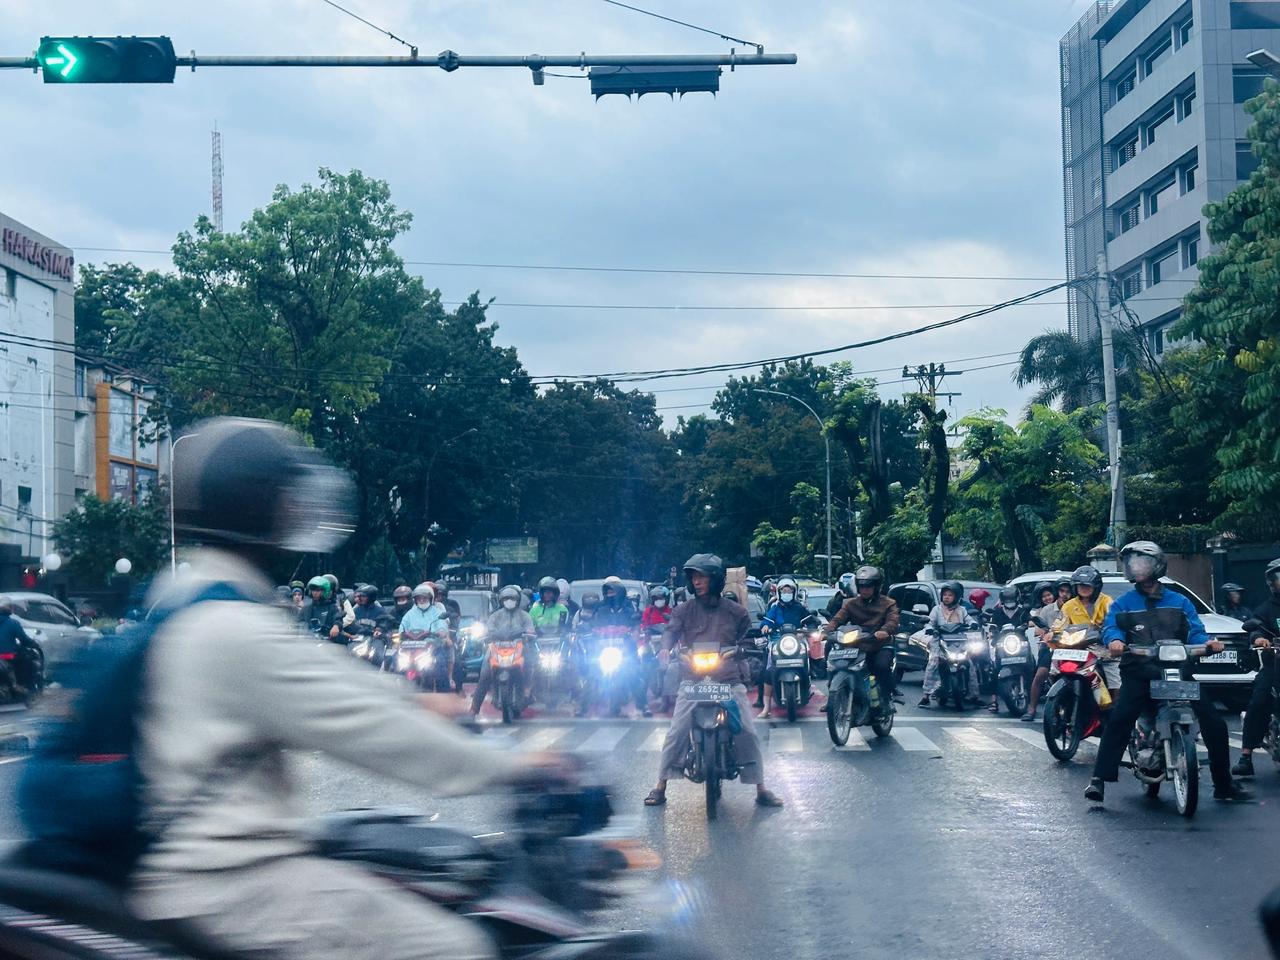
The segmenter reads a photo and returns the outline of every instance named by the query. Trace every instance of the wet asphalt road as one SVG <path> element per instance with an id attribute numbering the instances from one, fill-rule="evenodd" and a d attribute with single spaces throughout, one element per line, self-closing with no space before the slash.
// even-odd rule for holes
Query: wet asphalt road
<path id="1" fill-rule="evenodd" d="M 1177 815 L 1170 798 L 1150 800 L 1125 770 L 1101 810 L 1082 800 L 1094 748 L 1086 743 L 1075 763 L 1058 765 L 1037 740 L 1041 728 L 978 710 L 960 715 L 900 708 L 893 737 L 834 749 L 816 712 L 793 726 L 772 720 L 766 735 L 766 781 L 788 802 L 785 810 L 760 810 L 749 786 L 727 784 L 718 821 L 707 823 L 700 786 L 673 781 L 666 808 L 645 809 L 640 802 L 655 777 L 663 721 L 539 718 L 505 729 L 491 724 L 480 738 L 504 749 L 569 748 L 588 756 L 593 771 L 613 788 L 616 808 L 665 860 L 644 901 L 633 902 L 602 917 L 605 926 L 635 929 L 678 904 L 674 924 L 726 956 L 751 956 L 753 960 L 831 958 L 1062 958 L 1105 955 L 1130 960 L 1195 960 L 1267 957 L 1256 919 L 1256 904 L 1280 879 L 1280 772 L 1259 755 L 1256 804 L 1240 806 L 1213 803 L 1205 767 L 1201 809 L 1190 823 Z M 393 805 L 439 811 L 441 818 L 486 832 L 502 827 L 500 798 L 431 801 L 416 792 L 314 756 L 300 756 L 299 772 L 307 806 L 315 813 L 347 807 Z M 21 762 L 0 764 L 0 788 L 10 785 Z M 2 810 L 0 831 L 16 833 L 9 810 Z"/>

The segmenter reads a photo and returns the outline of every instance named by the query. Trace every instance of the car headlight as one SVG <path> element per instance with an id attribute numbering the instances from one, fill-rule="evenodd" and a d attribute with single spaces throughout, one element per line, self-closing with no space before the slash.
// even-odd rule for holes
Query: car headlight
<path id="1" fill-rule="evenodd" d="M 785 656 L 793 656 L 799 653 L 800 649 L 800 643 L 794 635 L 788 634 L 782 637 L 778 644 L 778 651 Z"/>
<path id="2" fill-rule="evenodd" d="M 1006 636 L 1001 642 L 1001 648 L 1006 655 L 1015 655 L 1022 650 L 1025 641 L 1015 636 Z"/>
<path id="3" fill-rule="evenodd" d="M 621 666 L 623 658 L 623 654 L 621 650 L 616 647 L 607 647 L 600 652 L 598 663 L 601 669 L 606 674 L 610 674 L 614 672 Z"/>
<path id="4" fill-rule="evenodd" d="M 986 645 L 983 641 L 977 640 L 971 640 L 966 643 L 966 648 L 969 654 L 976 655 L 984 653 L 986 650 Z"/>
<path id="5" fill-rule="evenodd" d="M 698 653 L 694 653 L 692 658 L 693 666 L 695 671 L 701 673 L 709 672 L 714 670 L 719 666 L 720 660 L 720 656 L 718 652 L 702 652 Z"/>
<path id="6" fill-rule="evenodd" d="M 1167 644 L 1159 646 L 1158 655 L 1158 659 L 1163 662 L 1181 662 L 1187 660 L 1187 652 L 1185 647 L 1180 644 Z"/>

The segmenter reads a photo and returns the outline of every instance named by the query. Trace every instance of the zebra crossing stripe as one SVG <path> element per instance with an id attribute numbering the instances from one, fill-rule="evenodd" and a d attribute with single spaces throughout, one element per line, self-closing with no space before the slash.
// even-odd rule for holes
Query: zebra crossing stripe
<path id="1" fill-rule="evenodd" d="M 772 752 L 776 753 L 789 752 L 803 752 L 803 740 L 801 728 L 794 726 L 773 728 L 770 733 L 769 746 Z"/>
<path id="2" fill-rule="evenodd" d="M 1000 732 L 1045 750 L 1048 749 L 1042 729 L 1037 725 L 1028 725 L 1024 727 L 999 727 Z"/>
<path id="3" fill-rule="evenodd" d="M 931 740 L 916 728 L 895 726 L 890 736 L 904 751 L 925 751 L 940 752 L 940 748 Z"/>
<path id="4" fill-rule="evenodd" d="M 639 752 L 660 752 L 662 748 L 666 736 L 667 730 L 661 728 L 653 731 L 637 748 Z"/>
<path id="5" fill-rule="evenodd" d="M 592 733 L 588 739 L 574 748 L 576 751 L 587 752 L 610 752 L 616 749 L 632 728 L 628 726 L 612 726 L 599 729 Z"/>
<path id="6" fill-rule="evenodd" d="M 520 742 L 518 746 L 519 750 L 529 752 L 539 752 L 551 749 L 556 742 L 571 732 L 571 728 L 565 727 L 549 727 L 535 730 L 532 735 Z"/>
<path id="7" fill-rule="evenodd" d="M 834 748 L 841 751 L 865 751 L 871 749 L 865 738 L 859 729 L 855 727 L 850 730 L 849 737 L 847 743 L 842 747 Z"/>
<path id="8" fill-rule="evenodd" d="M 958 741 L 960 745 L 966 749 L 985 752 L 994 752 L 1007 751 L 1008 747 L 985 735 L 975 728 L 971 727 L 945 727 L 944 730 Z"/>

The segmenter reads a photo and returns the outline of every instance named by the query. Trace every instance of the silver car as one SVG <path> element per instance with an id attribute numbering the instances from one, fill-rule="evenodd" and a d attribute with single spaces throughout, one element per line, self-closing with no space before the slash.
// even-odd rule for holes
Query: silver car
<path id="1" fill-rule="evenodd" d="M 82 626 L 71 610 L 55 597 L 39 592 L 16 591 L 0 594 L 0 602 L 7 603 L 12 607 L 14 617 L 32 639 L 39 643 L 44 652 L 47 670 L 50 676 L 54 675 L 59 667 L 68 663 L 76 653 L 99 638 L 101 634 L 93 628 Z"/>

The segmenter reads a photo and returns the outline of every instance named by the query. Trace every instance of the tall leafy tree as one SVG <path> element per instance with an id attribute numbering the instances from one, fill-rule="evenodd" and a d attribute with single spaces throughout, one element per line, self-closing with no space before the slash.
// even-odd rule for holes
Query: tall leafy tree
<path id="1" fill-rule="evenodd" d="M 1103 366 L 1101 348 L 1098 343 L 1081 341 L 1066 330 L 1050 330 L 1034 337 L 1024 346 L 1013 374 L 1014 383 L 1020 387 L 1035 386 L 1036 390 L 1028 402 L 1027 410 L 1034 406 L 1054 406 L 1067 411 L 1084 407 L 1096 402 L 1103 396 Z M 1120 380 L 1125 381 L 1127 374 L 1141 358 L 1141 349 L 1136 337 L 1126 328 L 1118 328 L 1113 338 L 1117 366 L 1121 369 Z"/>
<path id="2" fill-rule="evenodd" d="M 155 572 L 168 557 L 168 501 L 162 489 L 137 506 L 121 499 L 100 500 L 90 494 L 54 525 L 53 536 L 59 552 L 64 557 L 65 569 L 83 585 L 101 585 L 107 582 L 118 559 L 127 558 L 132 563 L 132 576 L 144 578 Z"/>

